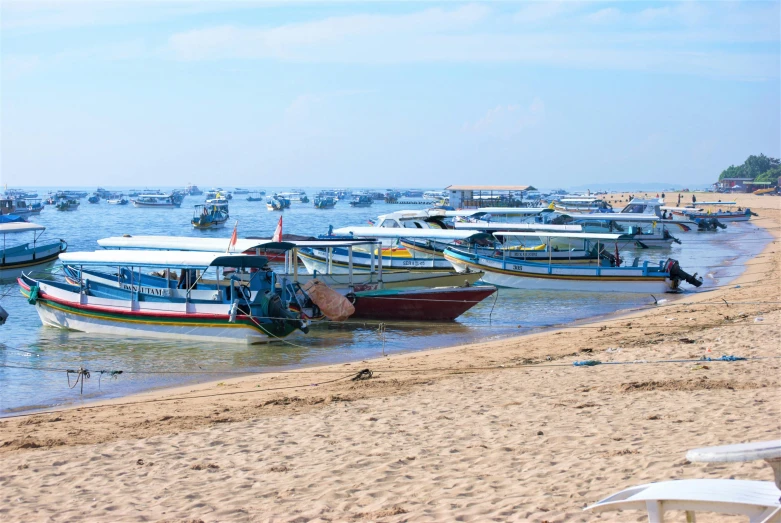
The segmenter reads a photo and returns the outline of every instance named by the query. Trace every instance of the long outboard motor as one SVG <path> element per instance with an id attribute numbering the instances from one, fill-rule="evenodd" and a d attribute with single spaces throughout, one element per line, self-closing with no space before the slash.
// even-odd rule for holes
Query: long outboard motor
<path id="1" fill-rule="evenodd" d="M 665 265 L 665 270 L 670 273 L 670 278 L 676 280 L 683 280 L 696 287 L 700 287 L 702 284 L 702 279 L 697 279 L 696 274 L 690 275 L 681 269 L 677 260 L 672 259 L 668 259 Z"/>
<path id="2" fill-rule="evenodd" d="M 291 323 L 293 324 L 304 333 L 308 333 L 309 328 L 305 321 L 302 320 L 299 314 L 289 310 L 282 302 L 281 298 L 276 293 L 270 297 L 268 307 L 268 313 L 271 318 L 274 318 L 273 322 L 279 322 L 283 324 L 287 323 Z"/>

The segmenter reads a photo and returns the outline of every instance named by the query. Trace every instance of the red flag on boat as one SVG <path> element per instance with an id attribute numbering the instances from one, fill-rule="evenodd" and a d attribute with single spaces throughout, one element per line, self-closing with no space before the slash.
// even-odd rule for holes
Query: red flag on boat
<path id="1" fill-rule="evenodd" d="M 228 250 L 227 248 L 226 252 L 230 252 L 231 248 L 236 246 L 237 240 L 237 229 L 238 221 L 236 221 L 229 243 Z"/>
<path id="2" fill-rule="evenodd" d="M 272 237 L 272 241 L 278 242 L 282 242 L 282 216 L 280 216 L 278 224 Z"/>

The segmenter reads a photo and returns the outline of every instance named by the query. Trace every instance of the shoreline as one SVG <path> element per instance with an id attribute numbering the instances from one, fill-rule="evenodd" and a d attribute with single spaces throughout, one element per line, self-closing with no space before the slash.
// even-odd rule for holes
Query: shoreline
<path id="1" fill-rule="evenodd" d="M 328 364 L 315 363 L 309 366 L 286 370 L 263 372 L 254 372 L 250 371 L 234 377 L 229 374 L 201 382 L 170 386 L 163 386 L 114 398 L 98 399 L 85 404 L 77 405 L 72 404 L 13 413 L 6 416 L 0 416 L 0 427 L 3 421 L 39 415 L 55 414 L 76 410 L 102 408 L 120 404 L 127 405 L 140 404 L 148 400 L 199 392 L 212 389 L 218 384 L 223 383 L 233 385 L 242 383 L 250 379 L 275 378 L 286 375 L 329 374 L 337 368 L 349 365 L 358 365 L 358 360 L 353 360 Z M 660 305 L 627 308 L 574 320 L 569 327 L 564 324 L 527 328 L 532 332 L 509 336 L 487 342 L 478 342 L 398 352 L 382 357 L 374 357 L 360 362 L 367 364 L 387 361 L 391 358 L 404 359 L 411 355 L 423 355 L 427 356 L 448 353 L 462 350 L 467 351 L 480 346 L 505 343 L 520 342 L 530 337 L 558 334 L 579 327 L 593 327 L 598 323 L 609 323 L 629 319 L 636 319 L 659 309 Z M 747 258 L 740 265 L 742 270 L 740 274 L 730 278 L 729 283 L 717 286 L 705 292 L 665 294 L 666 302 L 660 307 L 667 307 L 698 303 L 723 291 L 727 286 L 740 285 L 750 267 L 750 261 L 768 254 L 768 250 L 781 238 L 781 234 L 773 232 L 763 225 L 758 226 L 771 234 L 771 238 L 762 250 Z M 683 304 L 679 302 L 688 298 L 697 300 Z M 0 455 L 3 447 L 0 441 Z M 610 195 L 615 202 L 615 194 Z M 781 199 L 775 198 L 777 204 Z M 454 369 L 455 371 L 468 369 Z"/>
<path id="2" fill-rule="evenodd" d="M 779 286 L 779 198 L 747 196 L 773 238 L 754 258 L 768 259 L 752 271 L 750 262 L 726 286 L 652 307 L 498 340 L 397 354 L 388 357 L 169 388 L 43 413 L 1 419 L 0 456 L 9 472 L 2 481 L 5 502 L 18 498 L 30 500 L 9 508 L 11 519 L 121 519 L 134 521 L 176 518 L 255 521 L 286 520 L 297 514 L 308 520 L 502 520 L 592 521 L 600 517 L 580 511 L 584 505 L 631 485 L 670 478 L 731 476 L 746 479 L 772 479 L 772 473 L 761 464 L 690 464 L 683 459 L 686 449 L 738 441 L 771 439 L 781 434 L 779 423 L 781 294 Z M 716 359 L 723 354 L 765 359 L 727 363 L 700 361 L 701 356 Z M 574 368 L 573 361 L 590 359 L 616 364 Z M 364 367 L 373 370 L 374 378 L 363 381 L 348 380 Z M 94 509 L 63 508 L 61 502 L 76 499 Z M 35 492 L 60 484 L 58 495 Z M 89 495 L 63 485 L 83 485 Z M 687 360 L 659 366 L 659 360 Z M 760 273 L 770 285 L 754 282 Z M 640 514 L 629 512 L 619 519 L 627 520 Z M 213 480 L 224 481 L 224 488 L 214 488 Z"/>
<path id="3" fill-rule="evenodd" d="M 345 360 L 329 363 L 317 362 L 266 371 L 260 370 L 234 371 L 226 370 L 224 374 L 218 371 L 210 372 L 214 377 L 195 378 L 191 381 L 170 385 L 164 384 L 114 397 L 92 399 L 78 402 L 74 401 L 48 406 L 25 406 L 0 414 L 0 421 L 35 415 L 57 413 L 75 409 L 88 409 L 111 405 L 122 404 L 174 394 L 181 394 L 183 390 L 202 390 L 212 388 L 218 383 L 229 381 L 232 382 L 290 373 L 313 374 L 320 370 L 330 372 L 331 368 L 357 362 L 359 358 L 351 356 Z M 610 312 L 603 312 L 569 321 L 549 325 L 522 327 L 518 326 L 519 333 L 507 333 L 496 335 L 487 343 L 500 343 L 533 335 L 554 333 L 572 326 L 582 326 L 629 317 L 635 314 L 653 310 L 660 306 L 669 306 L 684 299 L 710 295 L 726 285 L 736 284 L 750 268 L 749 262 L 764 252 L 764 248 L 750 255 L 745 254 L 738 264 L 733 265 L 737 260 L 726 258 L 725 263 L 733 268 L 741 267 L 741 274 L 724 277 L 729 283 L 721 284 L 703 291 L 672 293 L 661 295 L 658 299 L 665 303 L 656 305 L 650 303 L 643 305 L 628 305 Z M 410 348 L 392 352 L 387 356 L 402 357 L 413 354 L 434 353 L 485 343 L 472 341 L 464 343 L 455 343 L 423 348 Z M 364 361 L 375 363 L 383 361 L 385 357 L 377 355 Z M 760 225 L 752 224 L 759 230 L 767 230 Z M 772 244 L 774 235 L 767 239 L 767 244 Z M 275 346 L 282 346 L 289 342 L 283 340 Z M 196 370 L 191 374 L 199 374 Z"/>

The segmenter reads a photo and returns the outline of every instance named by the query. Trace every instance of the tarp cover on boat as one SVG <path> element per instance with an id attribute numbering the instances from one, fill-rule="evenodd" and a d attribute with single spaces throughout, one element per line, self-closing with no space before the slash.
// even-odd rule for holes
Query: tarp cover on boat
<path id="1" fill-rule="evenodd" d="M 302 286 L 302 288 L 328 319 L 334 321 L 343 321 L 350 317 L 355 311 L 354 306 L 343 296 L 329 287 L 319 280 L 313 279 Z"/>
<path id="2" fill-rule="evenodd" d="M 0 215 L 0 224 L 9 223 L 21 222 L 25 222 L 24 218 L 20 216 L 12 214 L 8 214 L 6 215 Z"/>

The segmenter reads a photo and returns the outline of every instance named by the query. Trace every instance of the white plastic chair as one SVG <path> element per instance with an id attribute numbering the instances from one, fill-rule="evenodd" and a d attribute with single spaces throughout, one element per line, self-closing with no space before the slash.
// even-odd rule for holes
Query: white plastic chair
<path id="1" fill-rule="evenodd" d="M 686 511 L 687 521 L 693 523 L 695 519 L 695 512 L 711 512 L 747 516 L 750 523 L 781 523 L 781 491 L 771 481 L 759 481 L 712 479 L 695 479 L 670 481 L 647 484 L 629 488 L 612 495 L 584 509 L 596 512 L 616 510 L 647 510 L 649 523 L 664 523 L 664 512 L 671 510 Z"/>

